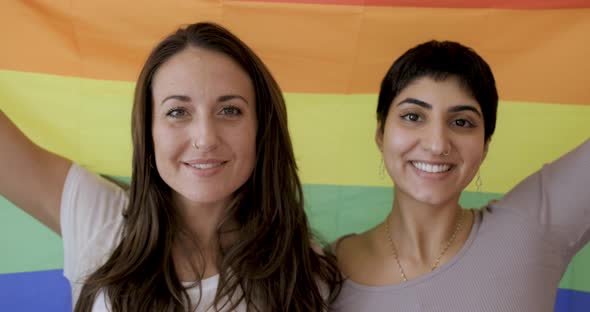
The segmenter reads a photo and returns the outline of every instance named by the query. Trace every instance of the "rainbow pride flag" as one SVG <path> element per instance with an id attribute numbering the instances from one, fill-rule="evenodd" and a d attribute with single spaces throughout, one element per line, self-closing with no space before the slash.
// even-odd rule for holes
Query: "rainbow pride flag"
<path id="1" fill-rule="evenodd" d="M 199 21 L 214 21 L 226 26 L 252 47 L 268 65 L 286 93 L 291 129 L 302 180 L 305 184 L 306 207 L 315 231 L 328 241 L 346 233 L 362 231 L 380 221 L 390 208 L 391 182 L 379 176 L 379 154 L 374 143 L 375 111 L 380 80 L 394 59 L 410 47 L 429 39 L 459 41 L 476 49 L 490 64 L 496 76 L 501 100 L 496 133 L 481 172 L 483 187 L 479 193 L 471 184 L 461 198 L 464 207 L 479 207 L 504 193 L 529 174 L 577 145 L 590 136 L 590 3 L 586 0 L 254 0 L 247 1 L 127 0 L 21 0 L 3 2 L 0 6 L 0 107 L 33 141 L 98 173 L 128 179 L 131 169 L 130 116 L 134 83 L 143 62 L 152 47 L 166 35 L 182 25 Z M 63 253 L 61 239 L 0 196 L 0 311 L 67 311 L 71 309 L 68 283 L 62 276 Z M 559 312 L 590 311 L 590 245 L 575 257 L 562 281 L 555 308 Z"/>

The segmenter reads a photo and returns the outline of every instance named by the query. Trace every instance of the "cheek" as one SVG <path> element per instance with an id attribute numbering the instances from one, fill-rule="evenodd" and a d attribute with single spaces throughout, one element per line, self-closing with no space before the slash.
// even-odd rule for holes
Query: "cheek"
<path id="1" fill-rule="evenodd" d="M 244 131 L 240 131 L 239 135 L 235 136 L 237 140 L 236 140 L 239 147 L 239 151 L 240 155 L 245 163 L 244 165 L 251 169 L 254 165 L 256 154 L 256 130 L 249 127 L 249 129 L 244 129 Z"/>
<path id="2" fill-rule="evenodd" d="M 224 141 L 224 143 L 232 152 L 237 161 L 241 164 L 238 170 L 242 171 L 243 170 L 250 169 L 254 164 L 256 153 L 256 124 L 251 120 L 244 120 L 240 124 L 236 124 L 230 127 L 223 127 L 223 134 L 220 134 Z"/>
<path id="3" fill-rule="evenodd" d="M 178 140 L 181 136 L 177 133 L 175 133 L 169 127 L 165 127 L 160 124 L 155 124 L 152 128 L 152 132 L 154 151 L 156 160 L 163 160 L 171 156 L 170 154 L 174 152 L 175 146 L 178 145 Z"/>
<path id="4" fill-rule="evenodd" d="M 467 140 L 463 140 L 462 148 L 465 152 L 464 154 L 467 159 L 471 162 L 476 163 L 481 163 L 485 154 L 485 151 L 483 135 L 479 136 L 474 136 Z"/>
<path id="5" fill-rule="evenodd" d="M 407 130 L 400 127 L 395 127 L 395 125 L 390 126 L 385 129 L 383 144 L 384 148 L 384 157 L 388 157 L 406 152 L 415 144 L 412 144 L 416 141 L 411 132 Z"/>

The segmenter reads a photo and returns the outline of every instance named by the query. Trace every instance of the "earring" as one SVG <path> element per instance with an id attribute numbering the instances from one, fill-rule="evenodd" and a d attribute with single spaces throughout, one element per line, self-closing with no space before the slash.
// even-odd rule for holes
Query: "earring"
<path id="1" fill-rule="evenodd" d="M 385 172 L 384 161 L 382 158 L 379 165 L 379 177 L 380 179 L 384 179 L 385 175 Z"/>
<path id="2" fill-rule="evenodd" d="M 476 191 L 479 192 L 481 191 L 481 188 L 483 184 L 479 170 L 478 172 L 475 184 L 476 186 Z"/>

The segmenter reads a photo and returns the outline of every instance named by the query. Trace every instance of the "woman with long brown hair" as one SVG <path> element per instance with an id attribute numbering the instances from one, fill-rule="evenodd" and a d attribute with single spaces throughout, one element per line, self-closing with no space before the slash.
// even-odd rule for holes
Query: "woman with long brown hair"
<path id="1" fill-rule="evenodd" d="M 309 226 L 303 207 L 303 196 L 288 130 L 285 104 L 279 87 L 264 64 L 242 41 L 217 24 L 197 23 L 180 29 L 160 42 L 147 59 L 137 82 L 132 117 L 133 160 L 130 187 L 125 191 L 64 158 L 41 149 L 29 140 L 0 111 L 0 142 L 10 150 L 0 155 L 0 193 L 64 238 L 64 274 L 70 282 L 76 311 L 295 311 L 320 311 L 326 308 L 327 293 L 336 289 L 340 277 L 333 259 L 315 251 Z"/>

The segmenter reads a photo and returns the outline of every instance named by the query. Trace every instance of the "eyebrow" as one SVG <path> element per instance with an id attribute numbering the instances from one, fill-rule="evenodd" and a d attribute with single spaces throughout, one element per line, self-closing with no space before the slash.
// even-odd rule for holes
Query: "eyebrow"
<path id="1" fill-rule="evenodd" d="M 191 100 L 190 96 L 184 95 L 171 95 L 164 98 L 161 102 L 161 104 L 165 103 L 168 100 L 174 99 L 183 102 L 190 102 Z M 233 94 L 229 94 L 231 95 L 225 95 L 218 97 L 217 101 L 220 102 L 224 102 L 229 101 L 235 99 L 240 99 L 246 103 L 248 103 L 248 101 L 243 97 L 239 95 Z"/>
<path id="2" fill-rule="evenodd" d="M 218 102 L 224 102 L 229 101 L 235 99 L 240 99 L 244 102 L 247 103 L 249 102 L 243 97 L 239 95 L 233 94 L 228 94 L 230 95 L 225 95 L 221 96 L 218 98 Z"/>
<path id="3" fill-rule="evenodd" d="M 478 115 L 480 117 L 482 117 L 480 112 L 474 107 L 469 105 L 457 105 L 459 106 L 454 106 L 448 109 L 448 112 L 454 113 L 456 112 L 467 111 L 471 111 Z"/>
<path id="4" fill-rule="evenodd" d="M 432 105 L 426 102 L 413 98 L 406 98 L 398 103 L 397 106 L 399 106 L 403 104 L 414 104 L 427 109 L 432 109 Z"/>
<path id="5" fill-rule="evenodd" d="M 397 106 L 404 104 L 413 104 L 422 107 L 426 109 L 432 110 L 432 105 L 424 101 L 413 98 L 410 97 L 403 100 L 398 103 Z M 456 105 L 458 106 L 453 106 L 448 109 L 448 112 L 453 113 L 464 111 L 471 111 L 475 113 L 480 117 L 482 117 L 480 112 L 474 107 L 470 105 Z"/>
<path id="6" fill-rule="evenodd" d="M 184 95 L 172 95 L 168 96 L 161 101 L 161 104 L 164 104 L 167 100 L 174 99 L 178 100 L 182 102 L 190 102 L 191 100 L 192 99 L 188 96 Z"/>

